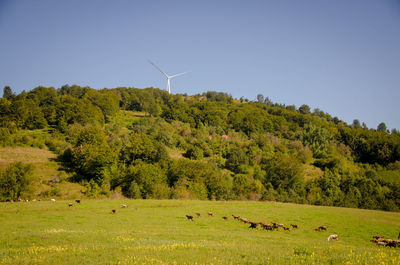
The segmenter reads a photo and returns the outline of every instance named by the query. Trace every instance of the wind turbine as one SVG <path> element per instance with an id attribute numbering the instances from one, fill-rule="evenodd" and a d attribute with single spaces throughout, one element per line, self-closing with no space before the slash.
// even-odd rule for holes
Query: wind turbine
<path id="1" fill-rule="evenodd" d="M 170 76 L 167 74 L 156 65 L 152 62 L 149 60 L 148 59 L 149 63 L 150 63 L 162 73 L 167 79 L 167 89 L 169 94 L 170 92 L 170 81 L 172 78 L 188 73 L 186 72 L 185 72 L 177 74 Z"/>

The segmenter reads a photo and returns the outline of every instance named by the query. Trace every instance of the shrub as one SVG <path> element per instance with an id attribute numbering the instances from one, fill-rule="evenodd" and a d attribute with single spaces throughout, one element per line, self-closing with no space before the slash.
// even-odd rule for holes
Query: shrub
<path id="1" fill-rule="evenodd" d="M 16 200 L 22 197 L 31 197 L 32 193 L 33 176 L 33 165 L 29 164 L 24 164 L 21 162 L 17 162 L 9 165 L 4 172 L 0 173 L 0 200 Z"/>

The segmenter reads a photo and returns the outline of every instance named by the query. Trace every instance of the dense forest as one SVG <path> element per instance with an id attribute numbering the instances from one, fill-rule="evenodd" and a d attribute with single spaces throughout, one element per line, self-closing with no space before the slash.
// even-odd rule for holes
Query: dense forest
<path id="1" fill-rule="evenodd" d="M 116 189 L 128 198 L 175 198 L 208 200 L 265 200 L 399 211 L 400 207 L 400 133 L 395 129 L 389 132 L 383 122 L 375 129 L 370 129 L 356 119 L 351 125 L 318 109 L 311 110 L 308 105 L 296 106 L 273 103 L 267 96 L 257 95 L 256 100 L 236 99 L 225 93 L 209 92 L 199 95 L 173 95 L 155 88 L 139 89 L 125 87 L 97 90 L 86 87 L 64 85 L 60 88 L 40 87 L 15 95 L 10 87 L 5 87 L 0 103 L 0 142 L 2 146 L 30 146 L 49 149 L 57 155 L 59 161 L 70 174 L 67 181 L 79 183 L 84 187 L 83 192 L 86 197 L 106 197 Z M 15 200 L 22 196 L 29 197 L 38 196 L 29 177 L 35 165 L 15 163 L 0 173 L 0 200 Z"/>

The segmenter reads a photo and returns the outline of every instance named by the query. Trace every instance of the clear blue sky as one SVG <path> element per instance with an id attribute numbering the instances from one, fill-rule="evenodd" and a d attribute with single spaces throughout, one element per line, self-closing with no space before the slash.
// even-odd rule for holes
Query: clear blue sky
<path id="1" fill-rule="evenodd" d="M 191 72 L 170 81 L 172 93 L 196 94 L 212 90 L 230 93 L 236 98 L 243 97 L 254 100 L 259 93 L 269 97 L 274 102 L 298 106 L 306 103 L 312 108 L 319 108 L 349 123 L 356 119 L 366 123 L 369 128 L 376 128 L 380 122 L 385 122 L 388 128 L 400 128 L 400 0 L 347 0 L 325 1 L 320 0 L 232 1 L 223 0 L 181 1 L 102 1 L 0 0 L 0 89 L 9 84 L 15 93 L 31 89 L 40 85 L 58 88 L 65 84 L 88 86 L 98 89 L 122 86 L 143 88 L 152 86 L 166 89 L 166 80 L 146 59 L 150 59 L 171 75 L 185 71 Z"/>

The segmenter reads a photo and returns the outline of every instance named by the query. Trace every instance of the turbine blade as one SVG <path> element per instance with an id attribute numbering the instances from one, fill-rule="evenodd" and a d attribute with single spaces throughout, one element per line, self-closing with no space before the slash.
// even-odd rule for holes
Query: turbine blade
<path id="1" fill-rule="evenodd" d="M 180 73 L 175 75 L 170 76 L 169 78 L 172 78 L 185 74 L 189 72 L 182 72 L 184 73 Z"/>
<path id="2" fill-rule="evenodd" d="M 150 63 L 163 74 L 168 78 L 170 78 L 167 74 L 156 65 L 152 62 L 149 60 L 148 59 L 149 63 Z"/>

